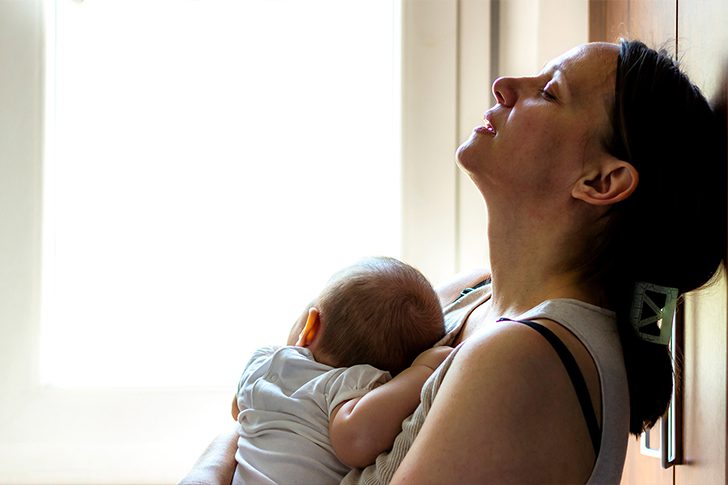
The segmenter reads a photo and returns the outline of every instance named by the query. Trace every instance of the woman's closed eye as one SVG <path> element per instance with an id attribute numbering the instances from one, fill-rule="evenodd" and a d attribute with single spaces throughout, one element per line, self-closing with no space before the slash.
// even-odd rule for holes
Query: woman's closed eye
<path id="1" fill-rule="evenodd" d="M 548 101 L 557 101 L 557 99 L 555 95 L 554 95 L 546 89 L 544 88 L 543 88 L 539 90 L 539 93 L 542 97 Z"/>

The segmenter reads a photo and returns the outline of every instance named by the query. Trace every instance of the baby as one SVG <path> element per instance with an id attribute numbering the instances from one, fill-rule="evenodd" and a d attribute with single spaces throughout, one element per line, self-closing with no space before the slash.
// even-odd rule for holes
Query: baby
<path id="1" fill-rule="evenodd" d="M 442 311 L 438 298 L 431 285 L 419 271 L 393 258 L 370 258 L 344 269 L 333 276 L 321 293 L 295 323 L 285 347 L 266 347 L 255 352 L 243 372 L 231 412 L 238 422 L 239 435 L 234 484 L 337 484 L 351 467 L 363 467 L 373 463 L 378 454 L 391 448 L 403 420 L 417 408 L 422 385 L 452 349 L 448 347 L 432 347 L 445 333 Z"/>

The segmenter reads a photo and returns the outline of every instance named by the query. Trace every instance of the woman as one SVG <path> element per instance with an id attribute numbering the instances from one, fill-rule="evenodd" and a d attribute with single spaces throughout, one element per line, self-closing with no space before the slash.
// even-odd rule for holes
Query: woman
<path id="1" fill-rule="evenodd" d="M 374 466 L 351 472 L 343 483 L 614 483 L 619 481 L 629 433 L 637 434 L 654 424 L 670 402 L 672 368 L 666 346 L 642 339 L 630 322 L 630 308 L 642 306 L 646 287 L 664 299 L 658 306 L 668 306 L 675 289 L 681 294 L 707 283 L 719 265 L 725 249 L 725 158 L 722 125 L 703 97 L 670 60 L 636 41 L 618 45 L 599 43 L 580 46 L 549 63 L 537 77 L 497 79 L 492 88 L 497 104 L 484 115 L 484 122 L 457 151 L 458 162 L 483 195 L 487 208 L 492 278 L 444 308 L 456 349 L 425 386 L 422 405 L 405 423 L 391 453 L 381 455 Z M 218 439 L 187 480 L 214 482 L 206 467 L 221 475 L 233 472 L 234 435 Z M 485 279 L 485 274 L 472 274 L 439 290 L 442 302 L 451 302 L 463 289 Z"/>

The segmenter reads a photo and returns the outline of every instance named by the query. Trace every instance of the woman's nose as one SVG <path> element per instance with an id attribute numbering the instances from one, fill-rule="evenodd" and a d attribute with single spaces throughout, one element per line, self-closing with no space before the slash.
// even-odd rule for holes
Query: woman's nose
<path id="1" fill-rule="evenodd" d="M 514 105 L 517 98 L 517 93 L 515 83 L 515 78 L 509 77 L 499 77 L 493 82 L 492 91 L 497 103 L 507 107 L 510 107 Z"/>

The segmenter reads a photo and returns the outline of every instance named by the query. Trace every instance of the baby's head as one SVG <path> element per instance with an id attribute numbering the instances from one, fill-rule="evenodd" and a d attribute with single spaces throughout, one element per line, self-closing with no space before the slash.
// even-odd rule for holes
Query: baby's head
<path id="1" fill-rule="evenodd" d="M 418 270 L 393 258 L 379 257 L 365 259 L 336 273 L 330 280 L 315 302 L 321 324 L 315 351 L 334 367 L 347 367 L 357 364 L 369 364 L 380 369 L 396 374 L 408 367 L 417 355 L 434 345 L 445 333 L 442 310 L 437 295 L 428 281 Z"/>

